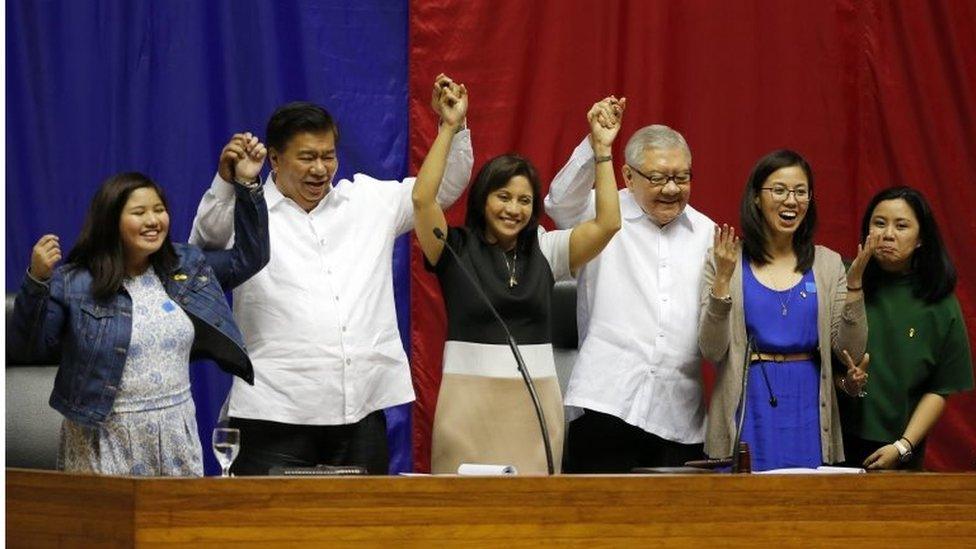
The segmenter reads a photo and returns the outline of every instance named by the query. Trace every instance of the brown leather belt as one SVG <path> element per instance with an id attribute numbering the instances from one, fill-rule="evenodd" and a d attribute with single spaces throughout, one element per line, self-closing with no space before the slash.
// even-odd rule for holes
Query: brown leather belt
<path id="1" fill-rule="evenodd" d="M 776 363 L 808 360 L 812 360 L 815 356 L 811 353 L 769 353 L 759 352 L 751 354 L 751 362 L 763 361 L 768 362 L 778 362 Z"/>

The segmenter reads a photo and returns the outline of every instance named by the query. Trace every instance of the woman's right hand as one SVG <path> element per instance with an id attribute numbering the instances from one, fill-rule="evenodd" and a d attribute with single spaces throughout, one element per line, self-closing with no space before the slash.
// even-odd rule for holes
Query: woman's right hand
<path id="1" fill-rule="evenodd" d="M 461 128 L 465 122 L 468 105 L 468 93 L 464 84 L 458 84 L 451 81 L 450 85 L 444 86 L 441 94 L 439 98 L 441 119 L 443 124 L 455 131 Z"/>
<path id="2" fill-rule="evenodd" d="M 720 228 L 717 224 L 714 229 L 712 254 L 715 266 L 715 278 L 712 289 L 712 295 L 722 298 L 729 296 L 729 287 L 736 264 L 740 254 L 739 249 L 740 239 L 736 236 L 734 227 L 723 224 Z"/>
<path id="3" fill-rule="evenodd" d="M 53 234 L 46 234 L 40 238 L 33 248 L 29 273 L 36 279 L 42 281 L 48 280 L 52 275 L 54 267 L 61 260 L 62 255 L 58 236 Z"/>
<path id="4" fill-rule="evenodd" d="M 855 364 L 853 359 L 847 350 L 842 350 L 842 357 L 847 368 L 845 375 L 841 380 L 841 388 L 849 395 L 853 397 L 860 397 L 866 395 L 864 388 L 868 379 L 867 369 L 869 364 L 870 355 L 866 352 L 861 359 L 860 363 Z"/>

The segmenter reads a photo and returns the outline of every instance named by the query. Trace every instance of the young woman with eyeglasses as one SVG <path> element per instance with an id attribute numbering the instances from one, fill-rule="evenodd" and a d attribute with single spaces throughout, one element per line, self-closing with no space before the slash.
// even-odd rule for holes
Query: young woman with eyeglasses
<path id="1" fill-rule="evenodd" d="M 806 160 L 793 150 L 777 150 L 759 159 L 748 179 L 740 206 L 741 244 L 733 228 L 724 225 L 715 229 L 712 259 L 706 266 L 703 284 L 699 340 L 703 356 L 717 365 L 718 373 L 708 415 L 705 450 L 713 458 L 732 455 L 746 361 L 749 365 L 741 440 L 750 444 L 753 470 L 765 470 L 789 467 L 812 467 L 844 460 L 840 422 L 834 387 L 841 382 L 854 394 L 858 394 L 866 381 L 867 356 L 863 356 L 867 334 L 861 280 L 866 262 L 874 250 L 876 239 L 870 238 L 859 248 L 857 258 L 847 272 L 838 253 L 813 243 L 817 214 L 812 170 Z M 831 350 L 844 357 L 848 368 L 833 363 Z"/>

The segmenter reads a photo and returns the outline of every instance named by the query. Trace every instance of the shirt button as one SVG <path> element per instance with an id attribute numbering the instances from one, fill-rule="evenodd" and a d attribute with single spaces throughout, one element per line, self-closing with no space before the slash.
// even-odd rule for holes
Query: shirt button
<path id="1" fill-rule="evenodd" d="M 822 402 L 820 403 L 822 408 L 825 408 L 826 407 L 826 403 L 824 401 L 820 401 Z"/>
<path id="2" fill-rule="evenodd" d="M 338 296 L 334 296 L 334 300 L 337 302 L 339 301 L 339 297 Z"/>
<path id="3" fill-rule="evenodd" d="M 346 332 L 346 326 L 342 326 L 341 329 L 342 332 Z"/>
<path id="4" fill-rule="evenodd" d="M 351 363 L 351 359 L 347 358 L 345 362 L 346 362 L 346 365 L 350 365 Z"/>
<path id="5" fill-rule="evenodd" d="M 331 269 L 326 269 L 327 274 L 329 275 L 333 274 L 332 273 Z"/>

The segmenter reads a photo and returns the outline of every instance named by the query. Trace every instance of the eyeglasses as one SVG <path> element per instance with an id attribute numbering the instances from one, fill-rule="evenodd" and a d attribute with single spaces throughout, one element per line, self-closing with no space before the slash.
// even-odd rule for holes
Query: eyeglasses
<path id="1" fill-rule="evenodd" d="M 793 194 L 797 202 L 806 202 L 810 200 L 812 193 L 806 188 L 789 189 L 782 186 L 776 186 L 774 187 L 762 187 L 761 190 L 769 191 L 775 201 L 779 202 L 783 202 L 787 200 L 790 194 Z"/>
<path id="2" fill-rule="evenodd" d="M 692 180 L 692 172 L 690 171 L 669 175 L 653 172 L 649 175 L 644 173 L 630 164 L 627 164 L 628 167 L 649 181 L 652 186 L 657 187 L 662 187 L 669 182 L 673 182 L 678 185 L 687 185 Z"/>

